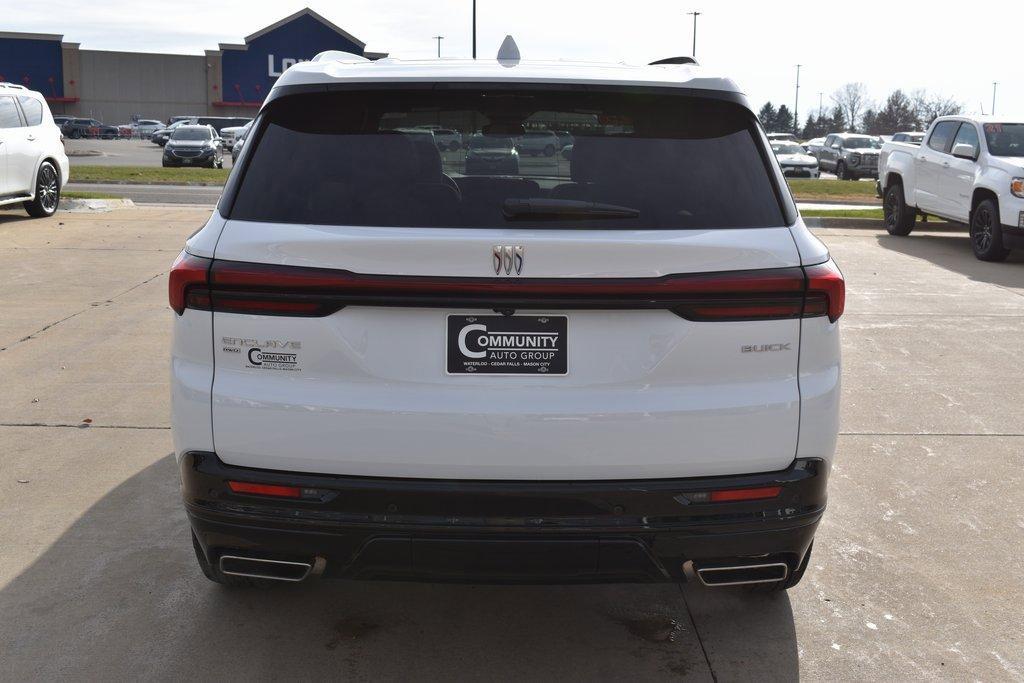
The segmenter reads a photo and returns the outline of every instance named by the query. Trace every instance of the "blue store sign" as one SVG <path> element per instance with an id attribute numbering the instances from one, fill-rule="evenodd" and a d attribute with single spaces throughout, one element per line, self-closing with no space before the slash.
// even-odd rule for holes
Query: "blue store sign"
<path id="1" fill-rule="evenodd" d="M 290 66 L 302 61 L 307 61 L 320 52 L 328 50 L 337 50 L 363 55 L 365 44 L 311 10 L 307 8 L 245 38 L 245 45 L 222 45 L 222 100 L 224 104 L 257 105 L 262 102 L 278 77 Z"/>

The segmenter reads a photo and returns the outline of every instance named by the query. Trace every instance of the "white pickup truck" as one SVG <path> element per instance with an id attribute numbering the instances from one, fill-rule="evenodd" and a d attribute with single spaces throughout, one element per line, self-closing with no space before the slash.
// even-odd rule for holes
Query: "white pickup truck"
<path id="1" fill-rule="evenodd" d="M 1012 249 L 1024 249 L 1024 123 L 989 117 L 967 116 L 939 117 L 928 129 L 925 142 L 919 146 L 901 142 L 888 142 L 883 145 L 879 162 L 879 192 L 883 199 L 886 228 L 890 234 L 904 236 L 911 233 L 918 215 L 931 215 L 969 225 L 972 249 L 978 259 L 989 261 L 1003 261 Z"/>

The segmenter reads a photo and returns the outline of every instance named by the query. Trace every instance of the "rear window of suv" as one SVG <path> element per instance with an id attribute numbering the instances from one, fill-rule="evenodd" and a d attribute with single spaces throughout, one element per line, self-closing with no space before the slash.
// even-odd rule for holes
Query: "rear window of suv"
<path id="1" fill-rule="evenodd" d="M 711 98 L 637 90 L 523 89 L 454 88 L 323 92 L 287 95 L 267 105 L 237 182 L 230 218 L 278 223 L 407 227 L 649 229 L 732 228 L 785 226 L 787 196 L 776 184 L 768 154 L 752 114 L 739 104 Z M 574 143 L 550 154 L 520 153 L 517 146 L 529 128 L 531 137 L 569 129 Z M 426 133 L 428 128 L 457 130 L 467 143 L 452 149 Z"/>

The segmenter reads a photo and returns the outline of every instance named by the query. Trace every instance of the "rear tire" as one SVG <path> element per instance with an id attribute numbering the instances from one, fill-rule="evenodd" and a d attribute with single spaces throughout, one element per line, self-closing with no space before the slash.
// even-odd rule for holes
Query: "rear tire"
<path id="1" fill-rule="evenodd" d="M 24 202 L 24 208 L 31 217 L 40 218 L 50 217 L 56 212 L 60 199 L 60 176 L 55 166 L 50 161 L 44 161 L 41 165 L 38 173 L 35 191 L 35 199 Z"/>
<path id="2" fill-rule="evenodd" d="M 841 161 L 837 163 L 836 169 L 836 173 L 837 179 L 845 181 L 851 179 L 848 174 L 846 164 Z"/>
<path id="3" fill-rule="evenodd" d="M 972 212 L 970 227 L 971 244 L 975 255 L 979 260 L 991 262 L 999 262 L 1005 260 L 1011 251 L 1003 246 L 1002 233 L 998 207 L 995 201 L 991 199 L 984 199 Z"/>
<path id="4" fill-rule="evenodd" d="M 553 156 L 555 152 L 554 146 L 549 144 L 544 148 L 543 152 L 544 156 L 549 157 Z"/>
<path id="5" fill-rule="evenodd" d="M 910 234 L 914 227 L 916 220 L 916 210 L 906 204 L 902 184 L 894 181 L 886 191 L 883 206 L 884 218 L 887 231 L 890 235 L 899 236 L 906 236 Z"/>
<path id="6" fill-rule="evenodd" d="M 756 593 L 773 593 L 787 590 L 797 585 L 802 578 L 808 566 L 813 547 L 813 540 L 797 569 L 789 574 L 785 580 L 769 583 L 752 584 L 746 587 L 749 592 Z"/>
<path id="7" fill-rule="evenodd" d="M 268 580 L 228 575 L 221 572 L 219 568 L 211 563 L 205 553 L 194 532 L 191 535 L 193 548 L 200 568 L 205 577 L 215 583 L 230 587 L 267 588 L 276 582 Z"/>

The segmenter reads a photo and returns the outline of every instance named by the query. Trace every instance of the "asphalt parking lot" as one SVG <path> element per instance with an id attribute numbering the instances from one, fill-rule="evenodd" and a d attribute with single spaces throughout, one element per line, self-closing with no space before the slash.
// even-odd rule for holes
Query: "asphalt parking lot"
<path id="1" fill-rule="evenodd" d="M 162 165 L 162 154 L 163 148 L 147 140 L 129 139 L 104 140 L 100 139 L 73 139 L 67 138 L 64 145 L 72 167 L 72 180 L 74 176 L 74 165 L 123 166 L 145 166 L 158 167 Z M 226 149 L 223 156 L 225 169 L 231 167 L 230 149 Z"/>
<path id="2" fill-rule="evenodd" d="M 282 678 L 568 680 L 789 680 L 1024 679 L 1024 559 L 1024 424 L 1018 407 L 1024 397 L 1024 257 L 1018 253 L 1002 265 L 975 261 L 963 232 L 922 232 L 903 240 L 874 229 L 847 227 L 818 230 L 847 276 L 843 420 L 828 509 L 805 580 L 787 595 L 755 596 L 737 590 L 666 586 L 505 587 L 329 582 L 290 585 L 266 592 L 228 591 L 207 582 L 196 568 L 178 495 L 169 429 L 167 376 L 169 319 L 166 272 L 186 236 L 203 223 L 207 209 L 154 207 L 26 220 L 20 211 L 0 211 L 0 379 L 0 679 L 251 679 Z"/>

